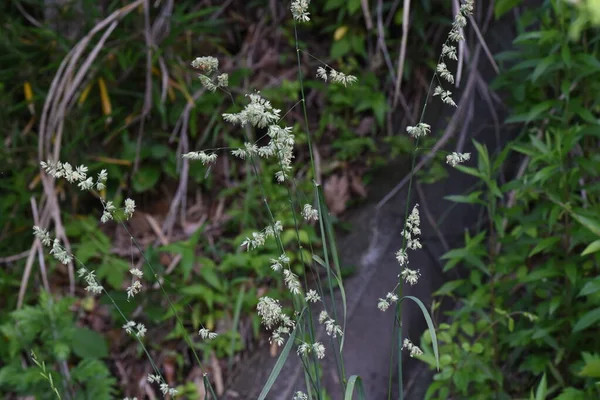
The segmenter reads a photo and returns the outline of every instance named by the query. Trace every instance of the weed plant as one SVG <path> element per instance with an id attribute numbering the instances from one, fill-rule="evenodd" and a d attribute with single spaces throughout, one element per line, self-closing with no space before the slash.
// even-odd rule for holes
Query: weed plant
<path id="1" fill-rule="evenodd" d="M 302 109 L 303 125 L 299 130 L 285 125 L 285 115 L 258 91 L 247 93 L 244 107 L 238 106 L 234 96 L 228 91 L 229 75 L 219 71 L 219 60 L 210 56 L 197 57 L 191 65 L 199 71 L 200 82 L 210 92 L 221 92 L 229 96 L 237 112 L 222 114 L 223 120 L 238 127 L 244 142 L 239 148 L 204 149 L 183 154 L 184 163 L 197 161 L 208 167 L 216 163 L 222 151 L 244 161 L 258 185 L 268 222 L 241 240 L 242 251 L 255 252 L 274 241 L 279 256 L 269 260 L 270 268 L 285 285 L 290 295 L 290 306 L 266 294 L 258 297 L 256 309 L 263 325 L 270 333 L 270 341 L 281 347 L 279 358 L 258 398 L 266 398 L 287 359 L 295 352 L 304 368 L 305 387 L 295 393 L 294 399 L 324 399 L 320 362 L 325 357 L 335 358 L 341 391 L 346 399 L 365 396 L 360 376 L 346 374 L 343 355 L 346 324 L 346 296 L 335 241 L 333 224 L 326 205 L 321 184 L 318 180 L 313 152 L 313 137 L 309 124 L 305 90 L 306 76 L 301 62 L 304 54 L 318 64 L 314 71 L 314 76 L 332 85 L 347 87 L 359 80 L 353 75 L 339 71 L 301 47 L 297 25 L 311 21 L 310 0 L 294 0 L 290 8 L 293 19 L 300 97 L 294 106 Z M 204 391 L 213 398 L 217 398 L 211 379 L 182 318 L 180 306 L 172 303 L 170 293 L 165 287 L 166 279 L 152 264 L 130 231 L 127 222 L 135 213 L 136 203 L 128 197 L 120 208 L 115 201 L 106 199 L 107 169 L 91 175 L 85 165 L 76 166 L 56 160 L 41 161 L 42 170 L 54 179 L 63 179 L 83 190 L 93 193 L 102 203 L 101 224 L 113 220 L 120 224 L 134 247 L 144 259 L 144 267 L 129 265 L 130 283 L 126 290 L 127 302 L 135 302 L 139 294 L 153 284 L 159 288 L 169 307 L 168 314 L 175 318 L 178 328 L 203 373 Z M 440 367 L 435 328 L 425 305 L 416 297 L 403 295 L 403 285 L 417 285 L 421 270 L 409 268 L 409 251 L 421 250 L 419 204 L 409 205 L 412 184 L 411 174 L 405 212 L 404 226 L 396 254 L 399 265 L 398 283 L 379 299 L 372 299 L 373 306 L 384 312 L 394 305 L 395 320 L 394 329 L 397 347 L 391 352 L 390 371 L 395 361 L 398 366 L 399 397 L 403 398 L 402 375 L 403 349 L 412 357 L 423 355 L 421 349 L 403 334 L 401 304 L 405 299 L 414 302 L 422 311 L 427 324 L 435 362 Z M 118 301 L 107 290 L 97 274 L 44 228 L 35 225 L 34 236 L 63 265 L 76 264 L 78 277 L 85 283 L 85 290 L 92 296 L 106 296 L 121 317 L 123 331 L 135 340 L 152 365 L 152 370 L 147 376 L 147 383 L 155 385 L 165 397 L 174 397 L 181 392 L 177 382 L 172 381 L 152 358 L 145 338 L 147 331 L 145 324 L 123 310 Z M 419 122 L 407 128 L 407 133 L 414 141 L 412 164 L 414 169 L 420 140 L 431 132 L 430 126 L 423 120 L 427 103 L 437 97 L 448 106 L 457 106 L 448 87 L 455 82 L 448 63 L 458 60 L 456 43 L 464 39 L 463 31 L 473 10 L 473 0 L 467 0 L 460 7 L 442 49 Z M 59 376 L 47 371 L 44 362 L 35 357 L 31 360 L 41 368 L 41 377 L 58 398 L 79 398 L 75 378 L 66 374 Z M 303 192 L 294 170 L 294 149 L 297 135 L 307 143 L 311 167 L 312 193 Z M 273 170 L 272 179 L 284 188 L 287 202 L 284 207 L 273 203 L 266 188 L 264 169 Z M 305 225 L 316 224 L 321 240 L 320 249 L 303 239 L 301 233 Z M 306 270 L 299 273 L 292 268 L 290 250 L 284 237 L 288 230 L 293 232 L 297 261 Z M 197 336 L 203 341 L 218 340 L 220 334 L 201 322 Z M 453 167 L 470 159 L 470 153 L 447 152 L 446 162 Z M 317 330 L 321 325 L 327 336 L 326 344 L 317 340 Z M 389 382 L 390 396 L 394 373 L 390 373 Z M 333 291 L 336 286 L 340 293 L 339 299 Z"/>

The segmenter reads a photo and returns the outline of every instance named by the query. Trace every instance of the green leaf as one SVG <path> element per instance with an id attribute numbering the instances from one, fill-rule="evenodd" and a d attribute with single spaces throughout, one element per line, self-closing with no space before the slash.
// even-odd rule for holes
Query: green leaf
<path id="1" fill-rule="evenodd" d="M 438 347 L 437 338 L 434 325 L 432 320 L 425 306 L 420 299 L 413 296 L 405 296 L 400 299 L 399 303 L 406 299 L 410 299 L 418 305 L 422 312 L 427 324 L 432 343 L 432 345 L 436 361 L 437 369 L 439 372 L 440 368 L 439 354 Z"/>
<path id="2" fill-rule="evenodd" d="M 578 295 L 578 297 L 585 296 L 596 293 L 596 292 L 600 291 L 600 277 L 598 277 L 586 283 L 581 290 Z"/>
<path id="3" fill-rule="evenodd" d="M 547 383 L 546 374 L 544 373 L 536 391 L 535 400 L 545 400 L 547 395 Z"/>
<path id="4" fill-rule="evenodd" d="M 597 235 L 600 236 L 600 223 L 596 220 L 580 215 L 576 213 L 572 212 L 571 214 L 577 221 L 583 225 L 592 232 Z"/>
<path id="5" fill-rule="evenodd" d="M 600 307 L 590 311 L 583 315 L 577 322 L 573 328 L 573 333 L 578 332 L 587 328 L 599 322 L 600 320 Z"/>
<path id="6" fill-rule="evenodd" d="M 560 237 L 556 236 L 552 236 L 541 240 L 538 243 L 530 253 L 529 253 L 528 257 L 530 257 L 547 249 L 550 248 L 560 240 Z"/>
<path id="7" fill-rule="evenodd" d="M 600 239 L 589 244 L 584 250 L 581 254 L 583 256 L 594 253 L 600 250 Z"/>
<path id="8" fill-rule="evenodd" d="M 473 191 L 475 192 L 471 192 L 468 196 L 460 195 L 455 195 L 445 196 L 444 199 L 452 201 L 457 203 L 478 204 L 486 204 L 478 197 L 483 193 L 480 191 Z"/>
<path id="9" fill-rule="evenodd" d="M 454 291 L 465 283 L 465 280 L 453 280 L 455 281 L 451 281 L 447 282 L 440 287 L 435 293 L 434 291 L 434 296 L 451 295 Z"/>
<path id="10" fill-rule="evenodd" d="M 579 373 L 580 376 L 588 377 L 593 378 L 600 378 L 600 357 L 597 355 L 591 355 L 584 352 L 585 365 Z"/>
<path id="11" fill-rule="evenodd" d="M 358 399 L 366 399 L 364 388 L 362 383 L 362 379 L 356 375 L 352 375 L 348 380 L 344 397 L 344 400 L 353 400 L 354 388 L 357 387 L 358 393 Z"/>
<path id="12" fill-rule="evenodd" d="M 520 5 L 520 4 L 522 0 L 497 0 L 494 5 L 494 14 L 496 19 L 498 19 L 512 9 Z"/>
<path id="13" fill-rule="evenodd" d="M 105 338 L 100 334 L 87 328 L 75 327 L 73 333 L 71 346 L 75 354 L 82 358 L 103 358 L 108 356 L 108 347 Z"/>
<path id="14" fill-rule="evenodd" d="M 304 311 L 303 310 L 296 326 L 290 335 L 286 344 L 283 349 L 264 386 L 260 394 L 259 395 L 258 400 L 264 400 L 278 377 L 288 357 L 294 343 L 297 331 L 297 327 Z"/>
<path id="15" fill-rule="evenodd" d="M 152 188 L 154 188 L 159 179 L 161 172 L 160 168 L 155 166 L 146 166 L 139 169 L 133 179 L 133 187 L 136 192 L 143 192 Z"/>

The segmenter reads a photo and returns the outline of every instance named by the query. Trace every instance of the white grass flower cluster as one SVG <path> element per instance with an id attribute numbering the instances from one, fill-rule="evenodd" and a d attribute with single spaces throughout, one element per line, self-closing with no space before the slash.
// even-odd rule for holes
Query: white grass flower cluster
<path id="1" fill-rule="evenodd" d="M 448 41 L 457 42 L 464 40 L 463 29 L 467 23 L 467 18 L 473 13 L 474 0 L 467 0 L 460 6 L 459 11 L 456 15 L 452 25 L 452 28 L 448 36 L 448 40 L 444 43 L 442 47 L 442 51 L 440 61 L 436 68 L 436 73 L 444 80 L 451 84 L 455 82 L 453 74 L 449 70 L 443 60 L 446 58 L 453 60 L 457 60 L 457 51 L 455 46 L 448 44 Z M 433 96 L 440 96 L 441 100 L 446 104 L 456 107 L 457 105 L 452 98 L 450 90 L 445 90 L 441 85 L 437 85 L 434 90 Z"/>
<path id="2" fill-rule="evenodd" d="M 210 164 L 215 162 L 217 158 L 217 154 L 215 153 L 206 154 L 203 150 L 198 152 L 189 152 L 183 155 L 183 158 L 191 160 L 200 160 L 203 165 L 205 165 Z"/>
<path id="3" fill-rule="evenodd" d="M 395 303 L 398 301 L 398 297 L 395 293 L 389 292 L 386 296 L 385 298 L 380 298 L 378 303 L 378 307 L 381 311 L 385 311 L 389 308 L 391 304 Z"/>
<path id="4" fill-rule="evenodd" d="M 429 133 L 430 133 L 431 129 L 430 125 L 422 122 L 421 122 L 414 126 L 407 126 L 407 133 L 411 136 L 415 138 L 417 138 L 425 136 Z"/>
<path id="5" fill-rule="evenodd" d="M 269 261 L 273 264 L 270 266 L 273 271 L 277 272 L 281 270 L 285 264 L 289 264 L 290 263 L 290 259 L 287 255 L 283 254 L 277 259 L 272 259 Z"/>
<path id="6" fill-rule="evenodd" d="M 412 343 L 409 339 L 405 338 L 403 342 L 403 346 L 402 347 L 403 349 L 407 349 L 410 353 L 410 357 L 413 357 L 418 356 L 423 354 L 422 350 L 417 346 Z"/>
<path id="7" fill-rule="evenodd" d="M 46 162 L 42 161 L 40 164 L 46 173 L 56 178 L 64 178 L 70 183 L 76 183 L 81 190 L 90 190 L 95 189 L 99 191 L 106 189 L 107 172 L 104 168 L 99 174 L 95 183 L 92 177 L 87 177 L 88 167 L 84 165 L 79 166 L 74 169 L 70 163 L 61 161 L 53 162 L 49 160 Z M 103 213 L 100 219 L 103 224 L 114 218 L 114 213 L 117 209 L 114 205 L 112 201 L 105 201 L 101 199 L 104 208 Z M 135 201 L 129 198 L 124 202 L 124 214 L 127 219 L 131 218 L 135 210 Z"/>
<path id="8" fill-rule="evenodd" d="M 308 400 L 308 395 L 301 391 L 296 391 L 294 395 L 292 400 Z"/>
<path id="9" fill-rule="evenodd" d="M 280 347 L 284 342 L 284 335 L 289 335 L 291 330 L 295 324 L 293 320 L 283 313 L 281 305 L 278 301 L 267 296 L 263 296 L 259 300 L 257 307 L 258 313 L 262 320 L 263 325 L 269 330 L 278 325 L 279 325 L 274 331 L 270 339 L 270 343 L 276 342 Z"/>
<path id="10" fill-rule="evenodd" d="M 312 289 L 308 291 L 305 297 L 305 300 L 308 304 L 309 302 L 316 303 L 321 301 L 321 298 L 317 292 L 313 289 Z"/>
<path id="11" fill-rule="evenodd" d="M 334 69 L 328 66 L 329 70 L 329 76 L 325 67 L 320 66 L 317 68 L 317 72 L 316 76 L 320 79 L 326 82 L 330 79 L 334 83 L 338 83 L 342 84 L 346 87 L 355 83 L 357 80 L 356 76 L 350 75 L 345 74 Z"/>
<path id="12" fill-rule="evenodd" d="M 305 220 L 310 221 L 312 220 L 317 221 L 319 217 L 318 215 L 318 211 L 317 210 L 313 208 L 313 206 L 309 204 L 305 204 L 302 209 L 301 214 Z"/>
<path id="13" fill-rule="evenodd" d="M 163 396 L 169 395 L 173 397 L 175 397 L 178 393 L 178 391 L 174 388 L 169 387 L 169 385 L 165 382 L 163 380 L 161 376 L 157 374 L 148 374 L 147 381 L 150 383 L 158 383 L 160 389 L 163 394 Z"/>
<path id="14" fill-rule="evenodd" d="M 293 273 L 290 269 L 284 269 L 283 272 L 284 277 L 284 281 L 288 289 L 293 295 L 297 295 L 301 293 L 301 285 L 297 275 Z"/>
<path id="15" fill-rule="evenodd" d="M 209 75 L 217 71 L 219 66 L 219 62 L 215 57 L 209 56 L 206 56 L 197 58 L 190 64 L 195 68 L 200 70 L 204 73 L 199 75 L 198 77 L 203 87 L 212 92 L 214 92 L 220 87 L 228 87 L 228 75 L 224 73 L 217 76 L 216 84 L 214 81 Z"/>
<path id="16" fill-rule="evenodd" d="M 123 328 L 126 332 L 128 335 L 134 334 L 138 337 L 144 337 L 147 330 L 144 324 L 140 323 L 136 323 L 135 321 L 128 321 L 124 326 L 123 324 Z"/>
<path id="17" fill-rule="evenodd" d="M 275 109 L 268 100 L 264 99 L 260 94 L 260 92 L 257 92 L 246 96 L 250 98 L 250 103 L 246 105 L 244 109 L 238 113 L 224 113 L 223 116 L 224 120 L 235 125 L 245 126 L 247 123 L 258 128 L 264 128 L 273 123 L 279 120 L 281 111 L 280 109 Z"/>
<path id="18" fill-rule="evenodd" d="M 265 243 L 267 238 L 274 237 L 284 230 L 280 221 L 276 221 L 271 227 L 271 225 L 266 228 L 261 232 L 253 232 L 251 237 L 246 237 L 244 241 L 241 243 L 240 247 L 246 247 L 247 251 L 258 248 L 262 247 Z"/>
<path id="19" fill-rule="evenodd" d="M 141 278 L 143 277 L 143 273 L 140 269 L 136 268 L 132 268 L 129 272 L 131 273 L 132 277 L 132 284 L 126 289 L 128 301 L 137 294 L 141 292 L 142 288 Z"/>
<path id="20" fill-rule="evenodd" d="M 453 153 L 446 156 L 446 163 L 454 167 L 458 164 L 466 161 L 470 160 L 470 153 L 461 153 L 453 152 Z"/>
<path id="21" fill-rule="evenodd" d="M 331 318 L 324 309 L 320 314 L 318 320 L 320 324 L 324 324 L 325 326 L 326 333 L 334 338 L 338 336 L 343 336 L 343 332 L 341 327 L 335 323 L 335 320 Z"/>
<path id="22" fill-rule="evenodd" d="M 216 338 L 218 335 L 218 334 L 209 330 L 205 328 L 203 328 L 199 330 L 199 334 L 202 339 L 207 339 L 211 340 Z"/>
<path id="23" fill-rule="evenodd" d="M 99 284 L 96 278 L 94 270 L 90 271 L 83 267 L 78 270 L 78 275 L 80 278 L 83 277 L 87 284 L 87 287 L 84 289 L 87 291 L 94 294 L 99 294 L 103 291 L 103 287 Z"/>
<path id="24" fill-rule="evenodd" d="M 325 347 L 321 342 L 317 342 L 311 345 L 303 341 L 299 346 L 297 350 L 297 354 L 302 357 L 307 355 L 314 351 L 318 359 L 323 359 L 325 355 Z"/>
<path id="25" fill-rule="evenodd" d="M 63 163 L 59 161 L 55 162 L 49 160 L 46 162 L 43 161 L 39 163 L 45 171 L 47 173 L 55 178 L 65 178 L 70 183 L 76 183 L 81 190 L 90 190 L 94 188 L 100 191 L 104 189 L 107 178 L 107 172 L 104 168 L 98 175 L 98 178 L 95 183 L 92 177 L 87 177 L 88 167 L 84 165 L 80 165 L 79 167 L 73 168 L 71 164 L 67 162 Z"/>
<path id="26" fill-rule="evenodd" d="M 40 240 L 43 245 L 47 247 L 51 247 L 50 253 L 59 261 L 63 264 L 69 264 L 73 260 L 73 256 L 67 252 L 65 248 L 61 246 L 58 238 L 52 239 L 49 234 L 47 230 L 43 229 L 38 226 L 33 226 L 33 232 L 34 236 Z"/>
<path id="27" fill-rule="evenodd" d="M 299 22 L 310 22 L 310 14 L 307 10 L 311 0 L 294 0 L 291 4 L 291 12 L 294 19 Z"/>
<path id="28" fill-rule="evenodd" d="M 454 107 L 457 107 L 457 105 L 454 101 L 451 96 L 452 92 L 448 90 L 444 90 L 441 86 L 436 86 L 434 90 L 433 96 L 440 96 L 441 100 L 446 104 L 450 105 Z"/>
<path id="29" fill-rule="evenodd" d="M 417 237 L 421 234 L 420 225 L 420 218 L 418 208 L 418 204 L 416 204 L 408 217 L 404 228 L 401 233 L 407 241 L 407 248 L 414 250 L 421 249 L 422 245 Z"/>

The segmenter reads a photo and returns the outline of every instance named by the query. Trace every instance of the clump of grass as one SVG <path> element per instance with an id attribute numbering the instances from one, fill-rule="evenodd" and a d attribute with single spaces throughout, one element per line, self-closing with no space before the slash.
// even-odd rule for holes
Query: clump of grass
<path id="1" fill-rule="evenodd" d="M 222 114 L 223 120 L 239 127 L 246 141 L 241 148 L 229 149 L 231 155 L 247 163 L 261 191 L 264 207 L 270 221 L 267 226 L 259 227 L 240 244 L 244 251 L 251 251 L 262 248 L 267 241 L 275 241 L 280 255 L 272 260 L 270 267 L 283 281 L 291 296 L 293 313 L 287 314 L 279 300 L 265 295 L 257 299 L 257 312 L 265 328 L 271 332 L 270 341 L 283 348 L 275 367 L 258 398 L 265 399 L 293 348 L 304 366 L 306 387 L 294 395 L 294 399 L 323 398 L 319 361 L 328 356 L 335 357 L 341 392 L 351 397 L 354 390 L 362 391 L 362 384 L 359 376 L 346 377 L 343 355 L 346 320 L 346 298 L 332 226 L 321 185 L 318 181 L 312 149 L 313 144 L 308 117 L 300 52 L 319 62 L 315 77 L 331 84 L 347 86 L 357 83 L 358 77 L 337 70 L 300 47 L 297 24 L 310 22 L 310 0 L 294 0 L 290 8 L 293 19 L 301 97 L 293 107 L 302 106 L 304 126 L 301 133 L 307 137 L 314 188 L 313 194 L 302 193 L 298 187 L 294 170 L 295 129 L 285 124 L 285 115 L 258 91 L 247 94 L 247 103 L 236 112 Z M 402 295 L 403 284 L 417 285 L 421 270 L 408 268 L 408 250 L 415 251 L 422 248 L 419 238 L 421 233 L 418 205 L 414 205 L 410 214 L 407 200 L 400 249 L 395 253 L 400 266 L 397 283 L 385 297 L 371 300 L 384 312 L 393 304 L 397 308 L 394 329 L 397 333 L 400 394 L 402 399 L 402 349 L 406 349 L 412 358 L 423 353 L 409 338 L 403 338 L 402 327 L 401 302 L 407 299 L 413 301 L 420 307 L 427 322 L 437 360 L 439 360 L 434 326 L 425 306 L 418 298 Z M 293 270 L 281 236 L 283 223 L 277 219 L 265 189 L 264 177 L 260 172 L 264 164 L 270 162 L 275 164 L 274 180 L 285 187 L 299 250 L 303 249 L 299 231 L 302 224 L 318 224 L 322 245 L 321 255 L 310 248 L 311 259 L 305 259 L 304 251 L 299 251 L 301 263 L 309 267 L 302 280 Z M 105 294 L 123 317 L 123 330 L 137 340 L 151 362 L 154 371 L 148 375 L 147 381 L 158 385 L 163 395 L 174 397 L 179 393 L 176 388 L 168 384 L 152 359 L 143 341 L 146 331 L 144 324 L 128 319 L 98 280 L 94 272 L 81 263 L 44 229 L 36 226 L 33 233 L 42 244 L 51 248 L 50 253 L 63 264 L 80 263 L 79 275 L 86 283 L 86 291 L 94 295 Z M 430 97 L 439 96 L 443 103 L 456 107 L 450 91 L 443 87 L 455 79 L 446 64 L 447 60 L 456 60 L 457 51 L 453 43 L 463 39 L 462 31 L 473 8 L 473 0 L 468 0 L 460 7 L 447 40 L 444 44 L 419 123 L 406 129 L 414 139 L 413 168 L 420 139 L 430 133 L 431 127 L 422 120 Z M 108 175 L 104 169 L 94 178 L 88 175 L 88 168 L 83 165 L 74 168 L 69 163 L 57 161 L 41 162 L 42 169 L 54 178 L 62 178 L 84 190 L 94 192 L 103 204 L 102 223 L 115 219 L 129 234 L 125 221 L 134 214 L 136 205 L 132 199 L 126 199 L 122 208 L 101 197 Z M 218 59 L 203 55 L 191 63 L 198 70 L 200 83 L 211 92 L 222 91 L 235 102 L 229 90 L 228 74 L 220 73 Z M 216 161 L 223 148 L 192 151 L 183 155 L 184 162 L 198 161 L 207 166 Z M 135 301 L 135 296 L 144 290 L 147 279 L 142 271 L 132 265 L 130 286 L 126 289 L 128 301 Z M 168 303 L 171 311 L 184 332 L 185 328 L 151 264 L 145 260 Z M 185 338 L 205 376 L 205 390 L 215 398 L 214 390 L 186 331 Z M 452 152 L 447 156 L 447 163 L 452 166 L 469 160 L 470 155 Z M 213 340 L 219 335 L 202 326 L 198 333 L 202 340 Z M 321 326 L 328 337 L 327 345 L 317 339 L 317 326 Z M 251 140 L 248 130 L 267 130 L 258 140 Z M 325 268 L 328 291 L 320 278 L 319 268 Z M 341 306 L 332 290 L 336 283 L 342 295 Z M 131 242 L 144 254 L 131 234 Z M 406 200 L 410 199 L 412 173 Z M 314 282 L 308 280 L 309 275 L 315 277 Z M 318 317 L 312 313 L 319 308 Z"/>

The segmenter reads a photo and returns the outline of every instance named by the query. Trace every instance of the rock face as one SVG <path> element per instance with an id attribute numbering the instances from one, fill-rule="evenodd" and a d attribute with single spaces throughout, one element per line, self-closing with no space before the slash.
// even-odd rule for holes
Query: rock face
<path id="1" fill-rule="evenodd" d="M 369 195 L 366 202 L 357 209 L 349 211 L 344 218 L 352 224 L 352 233 L 337 238 L 342 265 L 358 266 L 357 273 L 344 281 L 348 305 L 348 312 L 344 356 L 347 376 L 358 375 L 362 377 L 368 399 L 387 399 L 393 336 L 393 309 L 381 313 L 377 308 L 377 300 L 393 289 L 400 269 L 394 254 L 400 248 L 408 184 L 389 195 L 391 189 L 405 179 L 410 170 L 410 160 L 400 160 L 375 172 L 375 178 L 368 189 Z M 409 252 L 411 269 L 420 269 L 422 276 L 416 286 L 404 286 L 404 294 L 419 297 L 427 307 L 431 307 L 431 294 L 447 280 L 458 278 L 456 270 L 447 276 L 442 272 L 443 264 L 439 259 L 447 250 L 462 245 L 465 230 L 477 231 L 484 221 L 481 209 L 444 200 L 444 196 L 468 193 L 477 180 L 448 167 L 449 176 L 440 182 L 428 186 L 413 182 L 409 207 L 419 202 L 423 250 Z M 477 166 L 477 155 L 471 138 L 486 145 L 491 155 L 499 151 L 515 135 L 506 128 L 495 123 L 505 117 L 500 105 L 487 90 L 486 82 L 490 82 L 495 75 L 480 43 L 471 41 L 473 50 L 466 57 L 474 67 L 463 73 L 458 109 L 442 108 L 436 100 L 431 101 L 424 121 L 433 126 L 432 133 L 436 138 L 448 135 L 451 139 L 440 148 L 446 151 L 472 152 L 471 165 Z M 270 356 L 268 346 L 260 346 L 251 357 L 240 365 L 226 398 L 256 399 L 277 359 Z M 405 356 L 403 366 L 405 399 L 422 400 L 433 375 L 423 363 Z M 291 399 L 295 390 L 304 390 L 304 374 L 295 354 L 290 356 L 276 383 L 268 394 L 269 399 Z M 418 343 L 426 324 L 419 308 L 414 303 L 404 302 L 403 307 L 404 336 Z M 492 25 L 487 44 L 493 54 L 509 47 L 515 34 L 511 19 Z M 342 399 L 333 356 L 325 358 L 323 381 L 332 399 Z M 393 369 L 392 397 L 397 398 L 397 365 Z M 321 332 L 321 339 L 327 346 L 328 338 Z M 439 310 L 435 324 L 441 323 Z M 454 304 L 443 304 L 442 308 L 447 309 Z M 485 34 L 484 24 L 478 28 Z"/>

